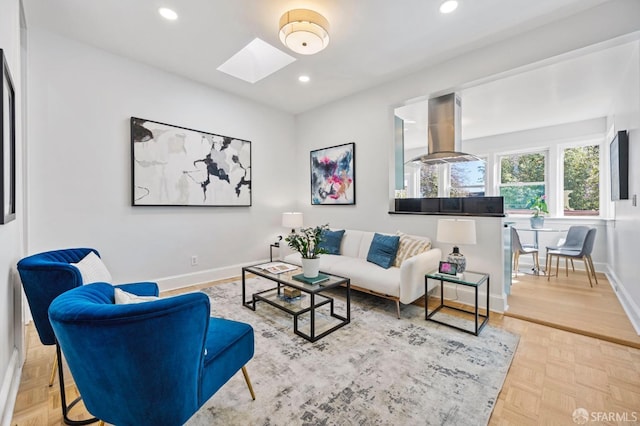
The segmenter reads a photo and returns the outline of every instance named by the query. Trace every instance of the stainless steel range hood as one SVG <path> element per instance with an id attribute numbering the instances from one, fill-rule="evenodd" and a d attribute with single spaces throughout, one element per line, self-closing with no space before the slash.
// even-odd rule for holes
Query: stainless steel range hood
<path id="1" fill-rule="evenodd" d="M 481 159 L 471 154 L 461 152 L 461 98 L 454 93 L 450 93 L 439 97 L 428 100 L 428 154 L 417 157 L 410 161 L 431 164 L 452 163 L 470 161 L 477 161 Z"/>

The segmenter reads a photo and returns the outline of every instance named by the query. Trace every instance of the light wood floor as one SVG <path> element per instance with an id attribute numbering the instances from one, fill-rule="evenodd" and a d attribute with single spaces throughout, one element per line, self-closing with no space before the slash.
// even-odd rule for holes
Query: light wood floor
<path id="1" fill-rule="evenodd" d="M 617 415 L 619 419 L 640 419 L 640 349 L 622 345 L 514 318 L 492 313 L 490 324 L 520 335 L 520 341 L 509 371 L 490 420 L 490 425 L 573 425 L 572 414 L 578 408 L 585 408 L 592 416 Z M 55 348 L 42 346 L 32 324 L 27 327 L 27 358 L 23 370 L 20 388 L 15 407 L 12 426 L 62 425 L 57 378 L 53 388 L 47 386 Z M 73 419 L 89 415 L 81 407 L 74 407 Z M 77 393 L 69 374 L 65 374 L 68 381 L 67 393 Z M 208 284 L 173 292 L 171 294 L 197 290 L 210 285 Z M 588 313 L 582 317 L 591 322 L 592 317 Z M 260 398 L 260 390 L 256 388 L 256 395 Z"/>
<path id="2" fill-rule="evenodd" d="M 530 321 L 629 346 L 640 348 L 640 338 L 630 322 L 610 284 L 603 274 L 598 274 L 598 284 L 590 288 L 585 271 L 576 270 L 574 273 L 569 265 L 569 273 L 567 278 L 564 269 L 560 269 L 560 277 L 552 277 L 548 280 L 546 276 L 528 275 L 520 273 L 512 281 L 511 294 L 508 298 L 509 308 L 505 315 Z"/>

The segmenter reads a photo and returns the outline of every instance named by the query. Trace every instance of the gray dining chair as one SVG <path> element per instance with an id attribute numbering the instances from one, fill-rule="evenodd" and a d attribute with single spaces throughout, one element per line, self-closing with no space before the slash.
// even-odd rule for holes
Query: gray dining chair
<path id="1" fill-rule="evenodd" d="M 585 267 L 591 288 L 593 285 L 592 277 L 597 285 L 598 283 L 591 255 L 594 245 L 596 234 L 596 228 L 589 228 L 581 246 L 579 247 L 575 247 L 563 246 L 559 248 L 547 250 L 547 254 L 546 265 L 548 273 L 548 280 L 550 279 L 552 262 L 554 255 L 556 258 L 556 277 L 558 276 L 559 260 L 562 257 L 568 260 L 576 259 L 581 260 L 585 263 Z M 566 264 L 565 268 L 567 278 L 568 276 L 568 267 Z"/>
<path id="2" fill-rule="evenodd" d="M 576 225 L 569 227 L 566 237 L 562 239 L 554 246 L 546 246 L 547 251 L 563 249 L 568 250 L 580 250 L 582 247 L 588 231 L 590 228 L 587 226 Z M 570 262 L 573 270 L 575 273 L 575 267 L 573 262 L 573 258 L 565 258 L 565 267 L 568 276 L 568 262 Z"/>
<path id="3" fill-rule="evenodd" d="M 534 265 L 535 271 L 540 271 L 539 260 L 539 255 L 538 248 L 532 245 L 522 245 L 519 235 L 517 231 L 514 227 L 511 227 L 511 243 L 513 255 L 514 269 L 515 275 L 517 278 L 519 263 L 519 258 L 521 254 L 533 254 Z"/>

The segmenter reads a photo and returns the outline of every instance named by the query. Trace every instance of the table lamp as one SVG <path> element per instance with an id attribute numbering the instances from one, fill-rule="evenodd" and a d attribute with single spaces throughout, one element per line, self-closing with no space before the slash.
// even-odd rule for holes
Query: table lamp
<path id="1" fill-rule="evenodd" d="M 282 214 L 282 226 L 287 228 L 291 228 L 291 233 L 295 233 L 297 228 L 301 228 L 303 225 L 303 213 L 299 212 L 286 212 Z"/>
<path id="2" fill-rule="evenodd" d="M 466 268 L 466 259 L 462 253 L 460 253 L 458 244 L 476 244 L 476 229 L 474 220 L 456 219 L 439 219 L 437 229 L 437 242 L 450 243 L 454 244 L 453 251 L 448 255 L 447 262 L 458 264 L 457 272 L 462 273 Z"/>

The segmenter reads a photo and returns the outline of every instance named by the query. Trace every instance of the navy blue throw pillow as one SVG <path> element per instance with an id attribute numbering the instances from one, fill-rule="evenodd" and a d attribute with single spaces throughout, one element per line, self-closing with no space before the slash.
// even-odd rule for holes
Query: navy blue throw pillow
<path id="1" fill-rule="evenodd" d="M 321 248 L 325 249 L 327 254 L 340 255 L 341 241 L 346 230 L 330 231 L 332 230 L 323 230 L 321 237 L 322 239 L 319 245 Z"/>
<path id="2" fill-rule="evenodd" d="M 382 235 L 375 232 L 366 260 L 387 269 L 393 265 L 399 245 L 399 236 Z"/>

